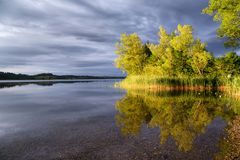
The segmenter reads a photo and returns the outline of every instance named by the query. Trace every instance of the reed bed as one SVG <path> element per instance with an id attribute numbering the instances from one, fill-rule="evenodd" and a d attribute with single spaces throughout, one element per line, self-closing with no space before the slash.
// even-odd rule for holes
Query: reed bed
<path id="1" fill-rule="evenodd" d="M 238 98 L 240 98 L 240 77 L 236 77 L 232 78 L 233 79 L 227 81 L 225 84 L 228 88 L 228 89 L 227 91 L 234 96 Z"/>
<path id="2" fill-rule="evenodd" d="M 215 78 L 209 79 L 211 78 L 193 77 L 194 78 L 187 77 L 177 78 L 173 77 L 171 78 L 167 77 L 149 76 L 129 76 L 121 82 L 115 85 L 121 88 L 136 89 L 141 89 L 160 90 L 210 90 L 215 89 L 220 86 L 221 86 L 221 82 L 217 79 Z"/>
<path id="3" fill-rule="evenodd" d="M 192 77 L 166 77 L 152 76 L 141 75 L 137 76 L 128 76 L 127 78 L 120 82 L 114 85 L 117 87 L 128 89 L 158 91 L 180 90 L 204 91 L 207 90 L 211 91 L 214 90 L 223 91 L 229 94 L 231 94 L 237 97 L 240 97 L 240 77 L 226 78 L 227 79 L 220 78 Z"/>

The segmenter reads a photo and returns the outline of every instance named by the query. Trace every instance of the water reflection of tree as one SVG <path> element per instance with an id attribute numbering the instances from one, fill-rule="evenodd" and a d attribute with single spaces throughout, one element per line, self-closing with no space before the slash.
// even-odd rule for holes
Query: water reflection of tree
<path id="1" fill-rule="evenodd" d="M 128 91 L 128 93 L 120 100 L 116 104 L 116 108 L 118 111 L 116 118 L 117 125 L 121 128 L 121 132 L 125 135 L 137 135 L 140 131 L 143 124 L 147 124 L 148 127 L 152 128 L 161 127 L 160 142 L 164 144 L 170 136 L 174 138 L 176 144 L 181 151 L 187 151 L 191 150 L 193 142 L 197 135 L 205 132 L 206 126 L 210 124 L 215 117 L 219 116 L 227 120 L 231 119 L 236 113 L 232 109 L 233 103 L 230 99 L 222 97 L 216 96 L 213 97 L 206 93 L 193 93 L 177 94 L 171 95 L 171 93 L 148 93 L 132 91 Z"/>

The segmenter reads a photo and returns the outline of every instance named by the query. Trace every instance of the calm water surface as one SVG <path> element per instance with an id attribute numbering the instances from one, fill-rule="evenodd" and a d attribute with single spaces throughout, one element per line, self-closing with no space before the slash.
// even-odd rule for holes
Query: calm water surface
<path id="1" fill-rule="evenodd" d="M 112 87 L 116 80 L 88 80 L 77 82 L 22 82 L 0 83 L 0 160 L 25 160 L 96 159 L 118 159 L 120 160 L 131 159 L 212 159 L 224 156 L 223 148 L 229 145 L 237 146 L 234 144 L 225 144 L 223 139 L 228 136 L 226 130 L 231 127 L 230 122 L 234 121 L 239 113 L 239 101 L 225 96 L 221 93 L 216 92 L 212 93 L 194 92 L 189 93 L 177 92 L 169 92 L 151 93 L 132 91 L 126 91 L 118 89 Z"/>

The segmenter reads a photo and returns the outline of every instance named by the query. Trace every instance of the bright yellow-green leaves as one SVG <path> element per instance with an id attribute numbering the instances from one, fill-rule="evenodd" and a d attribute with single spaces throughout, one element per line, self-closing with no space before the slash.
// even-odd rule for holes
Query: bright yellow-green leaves
<path id="1" fill-rule="evenodd" d="M 162 50 L 160 52 L 162 51 L 163 53 L 169 45 L 170 42 L 172 38 L 167 32 L 163 26 L 161 26 L 160 29 L 159 34 L 158 32 L 159 38 L 159 46 Z"/>
<path id="2" fill-rule="evenodd" d="M 116 52 L 119 56 L 116 60 L 116 66 L 121 69 L 125 71 L 129 75 L 137 75 L 141 74 L 150 75 L 154 75 L 172 77 L 180 77 L 196 75 L 197 76 L 204 76 L 207 67 L 209 62 L 212 58 L 211 54 L 207 51 L 204 43 L 197 39 L 194 39 L 192 26 L 188 25 L 178 25 L 177 29 L 173 32 L 169 34 L 163 27 L 160 27 L 159 36 L 159 44 L 150 44 L 152 43 L 143 44 L 140 38 L 136 33 L 128 35 L 122 33 L 120 40 L 117 44 Z"/>
<path id="3" fill-rule="evenodd" d="M 212 15 L 214 20 L 217 21 L 221 22 L 220 26 L 218 29 L 218 36 L 220 37 L 224 37 L 228 39 L 226 43 L 225 42 L 226 47 L 231 47 L 238 48 L 240 45 L 240 1 L 238 0 L 210 0 L 209 2 L 209 6 L 203 10 L 203 13 L 207 14 Z"/>
<path id="4" fill-rule="evenodd" d="M 116 45 L 116 54 L 120 55 L 119 56 L 115 61 L 116 67 L 117 67 L 124 71 L 128 74 L 141 74 L 142 71 L 146 62 L 147 56 L 145 45 L 144 45 L 139 37 L 136 33 L 134 33 L 129 35 L 125 34 L 122 34 L 120 40 Z"/>
<path id="5" fill-rule="evenodd" d="M 212 58 L 212 57 L 208 52 L 204 51 L 200 52 L 196 52 L 196 54 L 197 55 L 193 56 L 192 65 L 193 70 L 197 72 L 198 73 L 200 74 L 198 75 L 202 75 L 204 74 L 204 70 L 208 64 L 209 62 Z"/>
<path id="6" fill-rule="evenodd" d="M 188 25 L 183 25 L 185 26 L 179 25 L 178 24 L 177 30 L 175 32 L 176 36 L 171 40 L 171 43 L 170 41 L 172 47 L 177 51 L 183 52 L 188 50 L 191 46 L 194 41 L 194 40 L 192 32 L 193 32 L 192 26 Z"/>
<path id="7" fill-rule="evenodd" d="M 205 46 L 206 45 L 200 42 L 202 41 L 198 40 L 197 40 L 193 46 L 192 49 L 192 58 L 191 65 L 193 69 L 196 73 L 199 73 L 199 75 L 203 75 L 204 74 L 204 70 L 207 66 L 209 62 L 209 61 L 213 59 L 212 55 L 206 51 Z"/>
<path id="8" fill-rule="evenodd" d="M 216 67 L 219 72 L 218 73 L 220 77 L 229 79 L 240 74 L 240 57 L 234 52 L 230 52 L 225 55 L 216 59 L 215 61 Z"/>

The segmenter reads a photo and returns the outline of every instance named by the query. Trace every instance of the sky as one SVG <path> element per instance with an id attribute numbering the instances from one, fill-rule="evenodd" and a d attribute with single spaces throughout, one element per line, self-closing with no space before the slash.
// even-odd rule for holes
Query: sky
<path id="1" fill-rule="evenodd" d="M 115 48 L 115 44 L 119 39 L 121 33 L 125 33 L 129 34 L 134 32 L 138 33 L 143 42 L 149 41 L 153 43 L 157 43 L 159 39 L 157 35 L 160 25 L 165 27 L 169 32 L 174 31 L 178 24 L 189 24 L 193 26 L 194 30 L 194 35 L 198 38 L 207 43 L 208 50 L 218 56 L 223 54 L 226 50 L 223 45 L 223 40 L 217 38 L 216 33 L 216 28 L 220 25 L 212 21 L 212 17 L 201 14 L 201 10 L 208 5 L 208 0 L 111 0 L 0 0 L 0 71 L 9 72 L 31 74 L 44 73 L 85 75 L 96 75 L 119 76 L 123 73 L 114 67 L 114 59 L 117 57 L 114 52 Z"/>

